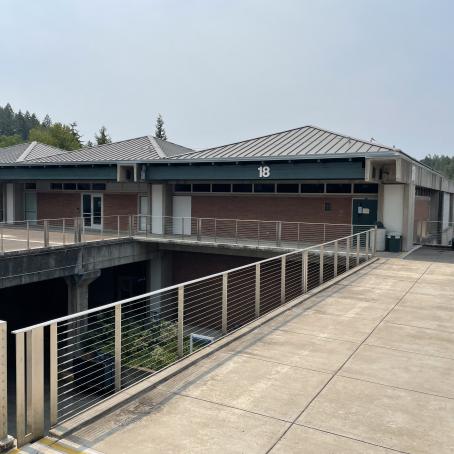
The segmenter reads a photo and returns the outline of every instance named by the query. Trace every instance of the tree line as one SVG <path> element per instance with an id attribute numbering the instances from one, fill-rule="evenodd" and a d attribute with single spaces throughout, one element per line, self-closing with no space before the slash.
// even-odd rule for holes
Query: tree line
<path id="1" fill-rule="evenodd" d="M 0 148 L 14 145 L 22 143 L 35 141 L 70 151 L 84 147 L 89 148 L 94 146 L 94 144 L 99 145 L 107 144 L 112 142 L 111 138 L 107 131 L 106 127 L 102 126 L 94 137 L 94 143 L 90 140 L 84 143 L 77 127 L 77 122 L 66 124 L 59 122 L 53 122 L 48 113 L 41 122 L 37 115 L 28 111 L 24 113 L 20 110 L 16 113 L 9 103 L 4 106 L 0 106 Z M 163 117 L 159 113 L 156 122 L 155 136 L 160 139 L 167 140 Z"/>
<path id="2" fill-rule="evenodd" d="M 450 179 L 454 179 L 454 156 L 440 155 L 429 155 L 421 160 L 422 163 L 443 174 Z"/>

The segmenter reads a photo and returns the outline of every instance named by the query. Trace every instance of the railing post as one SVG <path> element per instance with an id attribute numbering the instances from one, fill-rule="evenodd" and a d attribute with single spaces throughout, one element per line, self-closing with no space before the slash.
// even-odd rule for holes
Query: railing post
<path id="1" fill-rule="evenodd" d="M 81 242 L 81 226 L 80 219 L 82 218 L 75 217 L 73 223 L 74 221 L 74 243 L 76 244 Z"/>
<path id="2" fill-rule="evenodd" d="M 257 263 L 255 267 L 255 316 L 257 319 L 260 315 L 260 311 L 261 289 L 261 268 L 260 263 Z"/>
<path id="3" fill-rule="evenodd" d="M 197 240 L 200 241 L 201 241 L 202 229 L 202 218 L 198 218 L 197 221 Z"/>
<path id="4" fill-rule="evenodd" d="M 360 249 L 361 233 L 357 233 L 359 234 L 356 234 L 356 266 L 358 266 L 360 262 Z"/>
<path id="5" fill-rule="evenodd" d="M 43 231 L 44 237 L 44 247 L 48 247 L 49 245 L 49 228 L 48 221 L 47 219 L 43 221 L 44 229 L 44 233 Z"/>
<path id="6" fill-rule="evenodd" d="M 182 217 L 181 220 L 181 237 L 183 240 L 184 236 L 184 217 Z"/>
<path id="7" fill-rule="evenodd" d="M 377 247 L 377 226 L 375 226 L 374 231 L 373 241 L 373 245 L 372 256 L 374 256 L 376 255 Z"/>
<path id="8" fill-rule="evenodd" d="M 326 243 L 326 223 L 324 223 L 323 226 L 323 242 Z"/>
<path id="9" fill-rule="evenodd" d="M 235 241 L 237 245 L 238 243 L 238 219 L 236 219 L 235 224 Z"/>
<path id="10" fill-rule="evenodd" d="M 338 240 L 335 240 L 334 245 L 334 255 L 333 272 L 335 278 L 338 274 Z"/>
<path id="11" fill-rule="evenodd" d="M 308 289 L 308 251 L 304 251 L 303 253 L 302 260 L 302 287 L 303 293 L 307 293 Z"/>
<path id="12" fill-rule="evenodd" d="M 8 411 L 7 404 L 8 400 L 7 377 L 7 323 L 4 321 L 0 321 L 0 448 L 4 450 L 12 448 L 14 441 L 12 437 L 8 436 Z"/>
<path id="13" fill-rule="evenodd" d="M 27 250 L 30 250 L 30 225 L 28 220 L 26 221 L 27 235 Z"/>
<path id="14" fill-rule="evenodd" d="M 228 321 L 227 317 L 228 303 L 228 273 L 224 273 L 222 276 L 222 332 L 223 334 L 227 334 L 228 330 Z"/>
<path id="15" fill-rule="evenodd" d="M 214 218 L 214 242 L 218 241 L 217 240 L 217 220 L 218 219 Z"/>
<path id="16" fill-rule="evenodd" d="M 281 285 L 280 298 L 281 304 L 285 304 L 286 290 L 286 256 L 284 255 L 281 259 Z"/>
<path id="17" fill-rule="evenodd" d="M 58 346 L 57 325 L 56 321 L 50 325 L 50 381 L 49 385 L 50 389 L 50 422 L 51 426 L 56 425 L 58 418 Z"/>
<path id="18" fill-rule="evenodd" d="M 260 221 L 258 221 L 257 228 L 257 234 L 258 240 L 257 238 L 258 243 L 257 241 L 258 246 L 260 246 Z"/>
<path id="19" fill-rule="evenodd" d="M 114 360 L 115 367 L 115 390 L 116 392 L 121 390 L 121 378 L 122 356 L 122 307 L 119 303 L 115 307 L 115 337 L 114 341 L 115 361 Z"/>
<path id="20" fill-rule="evenodd" d="M 128 237 L 132 237 L 132 217 L 130 214 L 128 217 Z"/>
<path id="21" fill-rule="evenodd" d="M 348 271 L 350 267 L 350 237 L 347 237 L 346 242 L 346 271 Z"/>
<path id="22" fill-rule="evenodd" d="M 320 251 L 319 270 L 319 283 L 322 284 L 323 284 L 324 280 L 324 246 L 323 243 L 320 247 Z"/>
<path id="23" fill-rule="evenodd" d="M 370 260 L 369 259 L 369 240 L 370 236 L 369 231 L 366 231 L 365 249 L 366 261 Z"/>
<path id="24" fill-rule="evenodd" d="M 32 441 L 44 436 L 44 350 L 43 327 L 37 327 L 26 333 L 26 347 L 27 353 L 26 357 L 27 379 L 27 414 L 30 424 Z"/>
<path id="25" fill-rule="evenodd" d="M 0 253 L 4 253 L 4 222 L 0 223 Z"/>
<path id="26" fill-rule="evenodd" d="M 282 236 L 282 223 L 283 222 L 279 221 L 277 223 L 277 246 L 279 247 L 281 246 Z"/>
<path id="27" fill-rule="evenodd" d="M 180 358 L 183 357 L 184 351 L 184 287 L 182 284 L 178 289 L 178 324 L 177 331 L 178 355 Z"/>
<path id="28" fill-rule="evenodd" d="M 120 215 L 117 215 L 117 238 L 121 237 L 120 236 Z"/>
<path id="29" fill-rule="evenodd" d="M 66 237 L 65 239 L 66 231 L 66 218 L 63 218 L 62 223 L 62 241 L 63 245 L 66 245 Z"/>
<path id="30" fill-rule="evenodd" d="M 28 432 L 27 428 L 26 409 L 26 394 L 25 371 L 25 344 L 24 333 L 22 332 L 15 335 L 16 347 L 16 436 L 19 447 L 26 443 L 26 436 Z"/>

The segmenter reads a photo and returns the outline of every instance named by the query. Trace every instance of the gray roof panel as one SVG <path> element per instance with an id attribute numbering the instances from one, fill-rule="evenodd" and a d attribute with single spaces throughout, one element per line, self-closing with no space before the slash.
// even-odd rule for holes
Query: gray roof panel
<path id="1" fill-rule="evenodd" d="M 397 149 L 365 141 L 312 126 L 303 127 L 264 136 L 218 147 L 211 148 L 192 153 L 184 154 L 175 157 L 176 160 L 207 160 L 230 159 L 244 159 L 274 157 L 292 157 L 316 155 L 350 155 L 377 152 L 397 152 Z"/>
<path id="2" fill-rule="evenodd" d="M 8 147 L 0 148 L 0 164 L 12 164 L 31 161 L 45 157 L 60 155 L 66 153 L 66 151 L 52 146 L 35 142 L 29 142 Z"/>

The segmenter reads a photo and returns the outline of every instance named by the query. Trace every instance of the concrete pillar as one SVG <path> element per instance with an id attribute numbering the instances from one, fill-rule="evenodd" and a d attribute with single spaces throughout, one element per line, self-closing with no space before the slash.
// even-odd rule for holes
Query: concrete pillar
<path id="1" fill-rule="evenodd" d="M 170 185 L 164 184 L 151 184 L 151 212 L 152 218 L 151 229 L 153 234 L 161 234 L 165 233 L 165 216 L 172 216 L 172 206 L 171 189 Z"/>
<path id="2" fill-rule="evenodd" d="M 404 200 L 403 207 L 404 205 L 403 214 L 403 238 L 402 249 L 405 251 L 409 251 L 413 247 L 415 226 L 414 225 L 415 206 L 416 194 L 416 189 L 414 184 L 410 183 L 405 185 L 403 194 Z"/>
<path id="3" fill-rule="evenodd" d="M 173 285 L 172 278 L 172 252 L 162 252 L 157 253 L 155 257 L 151 259 L 147 262 L 146 277 L 146 284 L 147 292 L 158 290 Z M 152 297 L 149 309 L 152 318 L 158 318 L 161 311 L 161 299 L 159 295 Z"/>
<path id="4" fill-rule="evenodd" d="M 14 183 L 7 183 L 5 186 L 5 218 L 6 222 L 10 223 L 14 222 L 15 218 L 15 206 L 14 202 L 15 200 L 14 187 Z"/>
<path id="5" fill-rule="evenodd" d="M 452 232 L 449 228 L 450 212 L 451 208 L 450 206 L 451 198 L 449 193 L 443 192 L 441 198 L 442 203 L 441 214 L 441 245 L 449 245 L 452 238 Z"/>
<path id="6" fill-rule="evenodd" d="M 84 311 L 88 309 L 88 288 L 91 283 L 101 275 L 101 271 L 100 270 L 64 277 L 68 287 L 68 315 Z"/>
<path id="7" fill-rule="evenodd" d="M 24 221 L 24 187 L 22 183 L 6 183 L 5 187 L 4 206 L 5 215 L 4 213 L 5 221 L 11 223 L 15 221 Z"/>

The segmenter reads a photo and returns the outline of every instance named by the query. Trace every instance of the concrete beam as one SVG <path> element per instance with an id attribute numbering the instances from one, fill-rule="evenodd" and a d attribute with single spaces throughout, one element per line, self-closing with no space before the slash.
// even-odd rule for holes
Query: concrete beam
<path id="1" fill-rule="evenodd" d="M 92 272 L 83 273 L 66 277 L 65 278 L 68 288 L 68 314 L 72 314 L 83 311 L 88 310 L 88 288 L 91 283 L 101 275 L 101 270 L 91 271 Z"/>

